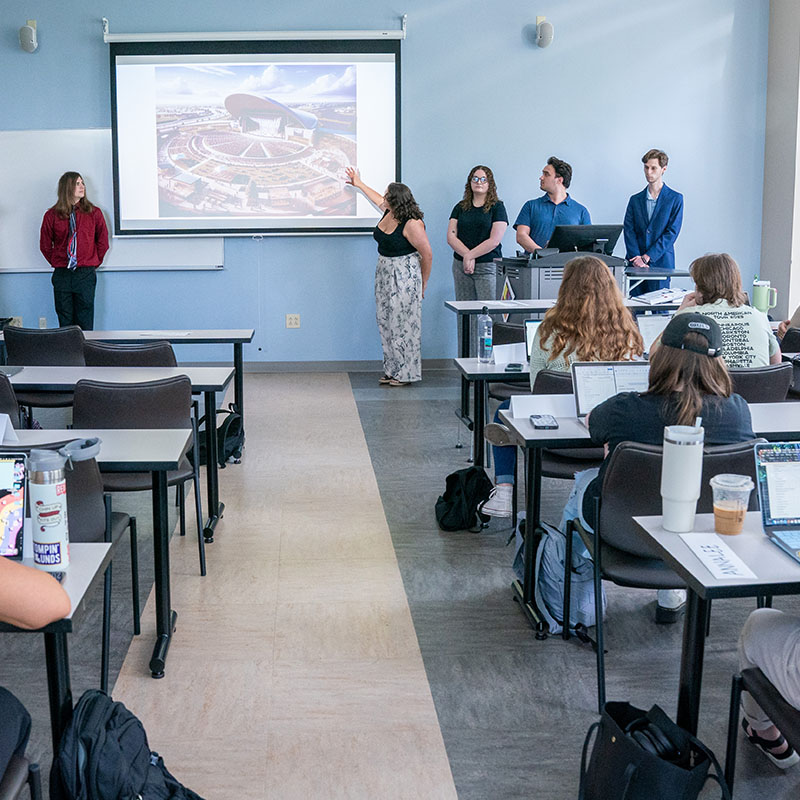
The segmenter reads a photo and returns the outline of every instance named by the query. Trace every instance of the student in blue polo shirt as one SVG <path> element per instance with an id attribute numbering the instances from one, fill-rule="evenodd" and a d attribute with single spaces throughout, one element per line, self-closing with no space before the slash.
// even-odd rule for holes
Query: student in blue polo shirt
<path id="1" fill-rule="evenodd" d="M 516 231 L 516 241 L 525 251 L 530 252 L 546 247 L 556 225 L 566 225 L 591 224 L 590 214 L 586 208 L 570 197 L 566 190 L 570 187 L 572 175 L 572 167 L 566 162 L 551 155 L 543 169 L 540 179 L 540 189 L 546 193 L 541 197 L 529 200 L 522 208 L 513 226 Z"/>

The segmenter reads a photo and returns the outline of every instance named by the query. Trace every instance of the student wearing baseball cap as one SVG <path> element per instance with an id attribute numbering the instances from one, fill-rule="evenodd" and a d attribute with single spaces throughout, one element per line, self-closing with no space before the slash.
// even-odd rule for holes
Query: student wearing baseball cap
<path id="1" fill-rule="evenodd" d="M 606 459 L 599 469 L 586 470 L 576 474 L 574 487 L 564 511 L 560 530 L 566 531 L 566 521 L 580 516 L 582 523 L 590 528 L 594 526 L 594 499 L 599 496 L 609 455 L 620 442 L 629 441 L 655 445 L 662 445 L 664 427 L 671 425 L 694 425 L 697 416 L 702 417 L 706 445 L 734 444 L 754 438 L 749 409 L 745 400 L 732 392 L 732 382 L 723 358 L 722 332 L 714 319 L 698 313 L 687 312 L 674 317 L 662 333 L 660 346 L 651 354 L 648 392 L 622 392 L 598 405 L 586 419 L 593 442 L 606 446 Z M 685 590 L 659 590 L 655 621 L 662 623 L 677 622 L 685 604 Z"/>

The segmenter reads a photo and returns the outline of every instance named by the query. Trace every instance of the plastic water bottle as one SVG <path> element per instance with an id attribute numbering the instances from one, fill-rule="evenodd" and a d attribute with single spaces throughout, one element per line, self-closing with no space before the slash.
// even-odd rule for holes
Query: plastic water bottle
<path id="1" fill-rule="evenodd" d="M 481 313 L 478 317 L 477 321 L 479 348 L 479 361 L 482 363 L 491 363 L 493 359 L 493 324 L 491 316 L 488 313 L 488 307 L 484 306 Z"/>

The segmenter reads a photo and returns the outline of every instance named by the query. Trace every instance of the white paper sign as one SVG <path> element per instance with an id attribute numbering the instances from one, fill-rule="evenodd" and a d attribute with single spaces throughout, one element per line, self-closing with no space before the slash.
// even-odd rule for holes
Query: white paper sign
<path id="1" fill-rule="evenodd" d="M 3 443 L 15 443 L 19 441 L 18 435 L 16 433 L 11 422 L 9 415 L 4 413 L 0 413 L 0 431 L 3 433 L 0 436 L 0 440 Z"/>
<path id="2" fill-rule="evenodd" d="M 512 395 L 511 400 L 511 416 L 515 418 L 526 418 L 532 414 L 549 414 L 556 417 L 576 417 L 574 395 L 570 394 L 563 395 Z"/>
<path id="3" fill-rule="evenodd" d="M 495 365 L 504 365 L 510 363 L 527 363 L 527 354 L 525 342 L 520 342 L 493 346 L 493 352 Z"/>
<path id="4" fill-rule="evenodd" d="M 716 533 L 689 533 L 680 535 L 680 537 L 716 579 L 757 578 L 751 570 Z"/>

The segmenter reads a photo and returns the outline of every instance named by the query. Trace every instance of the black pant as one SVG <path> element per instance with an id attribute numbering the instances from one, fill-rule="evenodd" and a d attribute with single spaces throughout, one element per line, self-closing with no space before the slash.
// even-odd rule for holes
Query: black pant
<path id="1" fill-rule="evenodd" d="M 77 325 L 84 330 L 93 330 L 94 314 L 94 302 L 96 282 L 96 269 L 92 267 L 77 267 L 74 271 L 65 267 L 53 269 L 52 282 L 54 293 L 54 303 L 60 326 Z"/>

